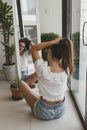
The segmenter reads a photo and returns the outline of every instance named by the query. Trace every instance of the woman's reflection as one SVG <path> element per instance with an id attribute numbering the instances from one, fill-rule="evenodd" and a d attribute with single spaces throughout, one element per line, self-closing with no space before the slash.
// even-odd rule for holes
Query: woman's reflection
<path id="1" fill-rule="evenodd" d="M 19 45 L 20 59 L 21 75 L 22 80 L 26 80 L 31 73 L 31 68 L 34 72 L 34 67 L 31 54 L 31 49 L 30 51 L 31 45 L 31 41 L 27 38 L 22 38 L 20 39 L 19 40 Z"/>

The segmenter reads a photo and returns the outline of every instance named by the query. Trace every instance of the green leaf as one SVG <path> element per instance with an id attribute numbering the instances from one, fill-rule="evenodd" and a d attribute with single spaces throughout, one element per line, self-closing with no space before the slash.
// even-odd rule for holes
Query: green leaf
<path id="1" fill-rule="evenodd" d="M 13 17 L 12 6 L 7 3 L 8 2 L 2 2 L 5 0 L 1 1 L 3 0 L 0 0 L 0 23 L 1 27 L 0 25 L 1 29 L 2 32 L 1 33 L 3 36 L 3 41 L 0 42 L 5 48 L 4 51 L 5 49 L 5 53 L 6 59 L 5 57 L 6 61 L 7 66 L 8 65 L 11 64 L 9 65 L 13 64 L 12 61 L 12 56 L 14 55 L 15 49 L 14 45 L 12 44 L 11 46 L 10 43 L 11 45 L 10 40 L 11 36 L 15 35 L 14 34 L 13 23 Z"/>

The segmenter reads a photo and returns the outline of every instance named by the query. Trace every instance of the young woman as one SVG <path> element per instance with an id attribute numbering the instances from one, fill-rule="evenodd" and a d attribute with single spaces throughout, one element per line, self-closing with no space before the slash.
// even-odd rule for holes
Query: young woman
<path id="1" fill-rule="evenodd" d="M 72 45 L 70 40 L 66 38 L 61 38 L 53 41 L 47 42 L 45 42 L 38 44 L 33 45 L 31 49 L 32 51 L 32 55 L 33 61 L 35 65 L 35 69 L 36 73 L 32 76 L 32 82 L 33 82 L 38 79 L 38 81 L 39 95 L 36 95 L 32 92 L 30 87 L 23 81 L 21 81 L 19 87 L 22 92 L 34 115 L 36 117 L 40 119 L 47 120 L 55 119 L 60 117 L 64 114 L 65 110 L 65 95 L 67 84 L 67 76 L 72 74 L 73 70 L 73 60 Z M 43 61 L 38 52 L 39 51 L 49 46 L 50 46 L 51 46 L 51 48 L 48 53 L 48 58 L 47 56 L 49 63 L 49 67 L 46 62 Z"/>
<path id="2" fill-rule="evenodd" d="M 31 49 L 31 41 L 27 38 L 21 38 L 19 41 L 19 46 L 20 58 L 20 62 L 21 72 L 22 80 L 26 80 L 31 73 L 30 71 L 29 73 L 29 63 L 32 64 L 33 71 L 34 69 L 33 60 L 32 59 L 30 47 Z"/>

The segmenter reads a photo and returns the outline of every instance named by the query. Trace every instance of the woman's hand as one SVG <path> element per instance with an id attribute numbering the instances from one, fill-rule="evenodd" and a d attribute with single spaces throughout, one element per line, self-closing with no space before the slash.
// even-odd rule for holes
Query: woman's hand
<path id="1" fill-rule="evenodd" d="M 31 50 L 31 47 L 36 43 L 34 43 L 31 41 L 30 43 L 29 50 Z"/>
<path id="2" fill-rule="evenodd" d="M 35 44 L 35 43 L 31 41 L 30 46 L 31 44 L 31 46 Z"/>

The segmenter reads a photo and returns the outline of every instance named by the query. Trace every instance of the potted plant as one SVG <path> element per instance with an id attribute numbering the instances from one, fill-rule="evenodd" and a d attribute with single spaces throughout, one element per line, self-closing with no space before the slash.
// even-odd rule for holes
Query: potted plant
<path id="1" fill-rule="evenodd" d="M 43 42 L 55 40 L 55 39 L 61 37 L 59 35 L 52 32 L 48 33 L 42 33 L 41 36 L 41 42 Z M 48 47 L 42 50 L 42 57 L 46 62 L 47 60 L 47 56 L 48 50 L 51 48 L 49 47 Z"/>
<path id="2" fill-rule="evenodd" d="M 71 38 L 73 43 L 74 55 L 74 70 L 73 77 L 78 80 L 79 78 L 79 56 L 80 42 L 80 32 L 77 32 L 73 33 Z"/>
<path id="3" fill-rule="evenodd" d="M 10 43 L 10 39 L 13 35 L 14 34 L 13 23 L 13 16 L 12 7 L 10 4 L 9 6 L 7 2 L 2 2 L 4 1 L 0 0 L 0 27 L 1 33 L 3 37 L 2 39 L 4 40 L 0 41 L 0 43 L 4 46 L 5 56 L 5 63 L 3 65 L 3 69 L 7 80 L 13 80 L 15 77 L 15 72 L 16 66 L 15 68 L 15 63 L 13 63 L 13 56 L 15 51 L 15 47 L 14 44 Z M 9 69 L 9 65 L 12 69 L 12 70 Z M 11 76 L 10 74 L 11 72 Z M 13 72 L 13 76 L 12 74 Z"/>
<path id="4" fill-rule="evenodd" d="M 12 99 L 15 100 L 19 100 L 23 99 L 23 96 L 18 86 L 19 86 L 19 84 L 21 80 L 17 77 L 15 80 L 9 82 L 10 84 L 10 88 L 12 95 Z"/>

